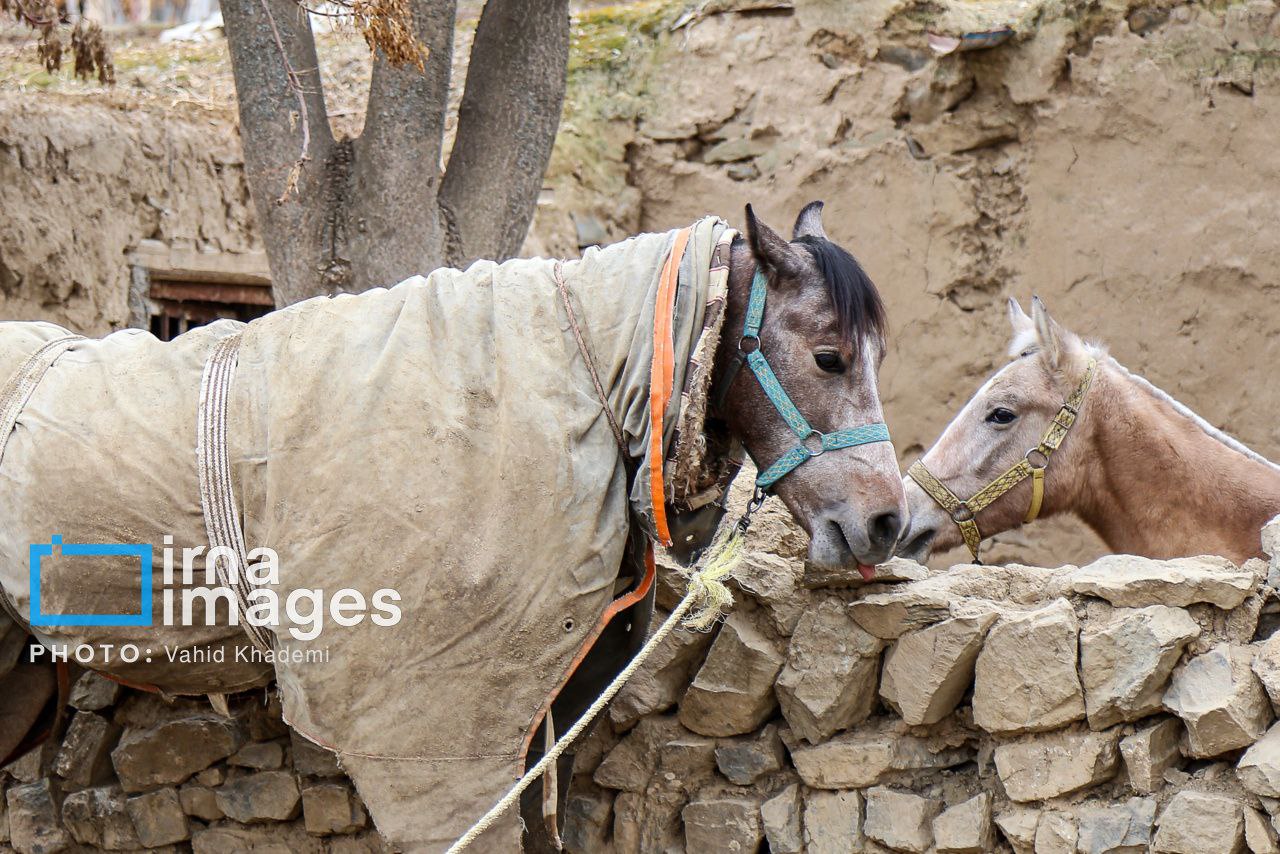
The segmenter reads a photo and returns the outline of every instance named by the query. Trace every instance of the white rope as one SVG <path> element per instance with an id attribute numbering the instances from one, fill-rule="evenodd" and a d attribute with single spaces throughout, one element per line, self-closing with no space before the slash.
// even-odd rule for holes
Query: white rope
<path id="1" fill-rule="evenodd" d="M 552 749 L 516 783 L 514 787 L 474 825 L 448 849 L 447 854 L 455 854 L 464 850 L 485 831 L 498 821 L 505 812 L 517 803 L 522 793 L 555 762 L 564 751 L 585 731 L 631 677 L 671 632 L 699 598 L 704 595 L 699 585 L 691 584 L 680 604 L 601 695 L 572 727 L 560 738 Z"/>

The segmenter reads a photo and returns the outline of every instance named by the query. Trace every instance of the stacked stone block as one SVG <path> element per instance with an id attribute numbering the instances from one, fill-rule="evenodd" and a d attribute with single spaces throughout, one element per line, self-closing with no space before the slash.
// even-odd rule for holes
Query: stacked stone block
<path id="1" fill-rule="evenodd" d="M 741 571 L 737 608 L 712 635 L 677 632 L 652 666 L 642 669 L 577 756 L 565 838 L 567 850 L 582 852 L 750 851 L 1071 854 L 1276 852 L 1280 812 L 1280 603 L 1266 577 L 1280 578 L 1280 561 L 1234 564 L 1214 556 L 1163 561 L 1115 555 L 1083 567 L 961 566 L 939 573 L 899 560 L 878 569 L 873 581 L 805 571 L 798 557 L 752 554 Z M 674 606 L 675 589 L 663 588 L 659 605 Z M 1264 542 L 1280 540 L 1279 527 Z"/>

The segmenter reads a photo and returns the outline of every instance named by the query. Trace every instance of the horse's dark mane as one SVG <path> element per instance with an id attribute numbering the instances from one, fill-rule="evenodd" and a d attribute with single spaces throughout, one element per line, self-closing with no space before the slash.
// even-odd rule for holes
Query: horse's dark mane
<path id="1" fill-rule="evenodd" d="M 803 236 L 792 242 L 806 248 L 826 281 L 842 335 L 859 345 L 869 338 L 883 343 L 887 324 L 884 307 L 876 287 L 855 258 L 845 249 L 825 238 L 812 236 Z"/>
<path id="2" fill-rule="evenodd" d="M 866 340 L 871 339 L 883 345 L 886 338 L 887 322 L 885 310 L 877 288 L 858 262 L 849 252 L 826 238 L 803 236 L 791 242 L 806 248 L 826 282 L 837 317 L 841 335 L 858 347 Z M 744 237 L 736 236 L 733 242 L 736 248 L 750 250 Z"/>

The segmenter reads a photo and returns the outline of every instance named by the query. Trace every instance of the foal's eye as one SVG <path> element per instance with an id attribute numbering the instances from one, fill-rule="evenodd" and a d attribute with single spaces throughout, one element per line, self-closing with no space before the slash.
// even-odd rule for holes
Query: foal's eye
<path id="1" fill-rule="evenodd" d="M 1017 417 L 1016 413 L 1006 408 L 1001 407 L 997 407 L 990 412 L 986 418 L 986 422 L 1001 425 L 1006 425 L 1012 423 Z"/>
<path id="2" fill-rule="evenodd" d="M 814 354 L 815 361 L 819 368 L 828 373 L 842 373 L 845 367 L 838 353 L 827 351 L 823 351 Z"/>

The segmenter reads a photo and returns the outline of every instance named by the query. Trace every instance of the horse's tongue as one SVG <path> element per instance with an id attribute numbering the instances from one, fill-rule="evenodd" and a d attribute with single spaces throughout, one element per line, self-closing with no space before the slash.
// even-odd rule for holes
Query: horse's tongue
<path id="1" fill-rule="evenodd" d="M 857 568 L 863 579 L 869 582 L 874 578 L 875 572 L 875 567 L 873 566 L 859 563 Z"/>

